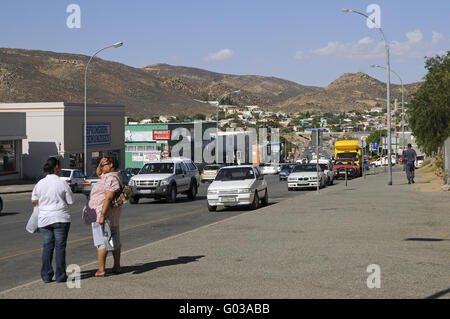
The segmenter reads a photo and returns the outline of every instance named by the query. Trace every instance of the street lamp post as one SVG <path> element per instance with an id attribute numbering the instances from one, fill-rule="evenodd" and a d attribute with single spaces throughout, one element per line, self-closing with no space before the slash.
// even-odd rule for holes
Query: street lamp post
<path id="1" fill-rule="evenodd" d="M 94 57 L 99 53 L 102 51 L 112 47 L 117 48 L 122 46 L 124 42 L 119 42 L 112 45 L 103 48 L 94 53 L 89 60 L 86 66 L 85 73 L 85 77 L 84 98 L 84 174 L 86 177 L 87 173 L 87 73 L 89 64 Z"/>
<path id="2" fill-rule="evenodd" d="M 240 89 L 234 91 L 226 93 L 227 94 L 222 95 L 220 99 L 218 100 L 217 111 L 216 131 L 216 151 L 215 149 L 216 155 L 216 164 L 220 164 L 218 163 L 219 155 L 218 143 L 219 135 L 219 112 L 220 102 L 227 96 L 235 93 L 239 93 L 240 91 Z"/>
<path id="3" fill-rule="evenodd" d="M 343 9 L 343 12 L 350 13 L 355 13 L 360 15 L 370 20 L 374 24 L 381 34 L 383 38 L 385 45 L 385 50 L 387 70 L 387 107 L 388 119 L 387 117 L 388 135 L 388 185 L 392 185 L 392 173 L 391 142 L 391 116 L 390 111 L 391 113 L 390 98 L 390 67 L 389 46 L 386 37 L 381 27 L 371 18 L 365 14 L 361 12 L 349 9 Z"/>

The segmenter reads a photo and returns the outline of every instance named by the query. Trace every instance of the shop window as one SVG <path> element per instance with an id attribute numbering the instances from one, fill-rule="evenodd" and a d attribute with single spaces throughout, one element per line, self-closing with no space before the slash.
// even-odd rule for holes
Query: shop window
<path id="1" fill-rule="evenodd" d="M 15 141 L 10 140 L 12 141 L 0 141 L 0 174 L 6 174 L 16 172 L 16 154 Z"/>

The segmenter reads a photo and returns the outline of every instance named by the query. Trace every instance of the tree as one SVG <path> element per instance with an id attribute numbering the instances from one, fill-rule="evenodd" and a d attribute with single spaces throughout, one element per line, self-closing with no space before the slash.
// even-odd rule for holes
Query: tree
<path id="1" fill-rule="evenodd" d="M 200 113 L 196 113 L 198 114 L 195 114 L 193 118 L 195 119 L 193 120 L 206 120 L 206 115 Z"/>
<path id="2" fill-rule="evenodd" d="M 437 151 L 442 146 L 444 142 L 450 135 L 450 51 L 445 55 L 438 55 L 434 57 L 425 59 L 425 67 L 428 71 L 425 80 L 413 96 L 407 113 L 409 120 L 409 125 L 420 149 L 429 155 Z"/>

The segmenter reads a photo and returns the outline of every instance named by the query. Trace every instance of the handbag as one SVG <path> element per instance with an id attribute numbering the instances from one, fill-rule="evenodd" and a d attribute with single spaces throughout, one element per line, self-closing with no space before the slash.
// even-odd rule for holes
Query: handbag
<path id="1" fill-rule="evenodd" d="M 37 205 L 35 205 L 33 209 L 32 215 L 30 217 L 28 221 L 26 226 L 26 230 L 30 233 L 34 233 L 39 232 L 38 225 L 38 221 L 39 209 Z"/>
<path id="2" fill-rule="evenodd" d="M 126 185 L 124 186 L 118 178 L 118 180 L 120 185 L 120 189 L 115 192 L 114 197 L 111 202 L 111 207 L 116 208 L 121 207 L 122 205 L 128 201 L 131 196 L 132 191 L 130 187 Z"/>

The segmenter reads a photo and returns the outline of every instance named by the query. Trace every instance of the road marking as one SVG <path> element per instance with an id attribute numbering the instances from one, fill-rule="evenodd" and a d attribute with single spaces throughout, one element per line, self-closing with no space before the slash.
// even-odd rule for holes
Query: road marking
<path id="1" fill-rule="evenodd" d="M 192 211 L 172 216 L 162 218 L 148 222 L 136 225 L 126 227 L 120 230 L 122 232 L 140 227 L 148 225 L 166 221 L 173 219 L 182 217 L 190 215 L 198 214 L 204 212 L 204 210 L 194 210 L 196 211 Z M 33 253 L 42 251 L 42 247 L 38 249 L 30 250 L 18 253 L 10 256 L 2 257 L 1 256 L 0 261 L 2 261 L 21 256 Z M 90 239 L 92 239 L 92 236 L 89 236 L 85 237 L 70 241 L 67 242 L 67 246 L 68 245 L 83 241 Z"/>

